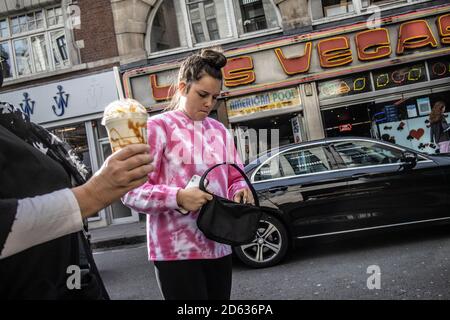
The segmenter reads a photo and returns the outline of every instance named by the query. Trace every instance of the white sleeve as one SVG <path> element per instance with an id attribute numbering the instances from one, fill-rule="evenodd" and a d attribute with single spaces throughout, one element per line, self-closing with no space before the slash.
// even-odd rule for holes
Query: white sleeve
<path id="1" fill-rule="evenodd" d="M 0 255 L 0 259 L 7 257 L 34 246 L 83 229 L 83 224 L 79 205 L 73 193 L 70 189 L 62 189 L 45 195 L 22 199 L 18 201 L 17 213 L 11 231 L 6 239 L 4 247 Z"/>

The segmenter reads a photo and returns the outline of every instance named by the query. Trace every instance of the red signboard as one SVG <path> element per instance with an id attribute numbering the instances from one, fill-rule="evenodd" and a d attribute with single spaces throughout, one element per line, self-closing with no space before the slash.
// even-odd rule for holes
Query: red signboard
<path id="1" fill-rule="evenodd" d="M 339 131 L 342 132 L 347 132 L 352 131 L 352 124 L 343 124 L 345 125 L 340 125 L 339 127 Z"/>

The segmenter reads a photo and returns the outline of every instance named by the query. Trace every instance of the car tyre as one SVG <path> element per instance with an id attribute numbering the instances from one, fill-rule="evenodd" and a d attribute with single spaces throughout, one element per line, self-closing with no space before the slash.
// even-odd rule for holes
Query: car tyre
<path id="1" fill-rule="evenodd" d="M 286 228 L 278 218 L 270 215 L 263 215 L 259 222 L 259 226 L 255 240 L 248 244 L 236 247 L 234 249 L 236 256 L 245 264 L 254 268 L 263 268 L 272 266 L 278 264 L 285 256 L 288 250 L 289 244 L 289 238 Z"/>

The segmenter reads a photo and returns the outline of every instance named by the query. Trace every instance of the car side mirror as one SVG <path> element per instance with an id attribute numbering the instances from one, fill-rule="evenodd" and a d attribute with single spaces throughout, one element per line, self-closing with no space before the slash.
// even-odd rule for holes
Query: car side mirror
<path id="1" fill-rule="evenodd" d="M 413 152 L 407 151 L 406 151 L 402 153 L 402 159 L 403 167 L 406 169 L 412 169 L 416 166 L 418 159 L 417 154 Z"/>

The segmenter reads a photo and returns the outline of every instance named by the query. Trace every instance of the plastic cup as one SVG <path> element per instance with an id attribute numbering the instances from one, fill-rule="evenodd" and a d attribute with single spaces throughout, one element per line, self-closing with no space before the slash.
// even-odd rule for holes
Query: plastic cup
<path id="1" fill-rule="evenodd" d="M 147 144 L 147 122 L 148 116 L 144 108 L 136 101 L 128 99 L 123 101 L 117 101 L 111 104 L 106 108 L 104 117 L 102 122 L 105 126 L 107 130 L 112 152 L 114 152 L 130 144 Z M 134 111 L 141 111 L 139 112 L 132 112 Z"/>

